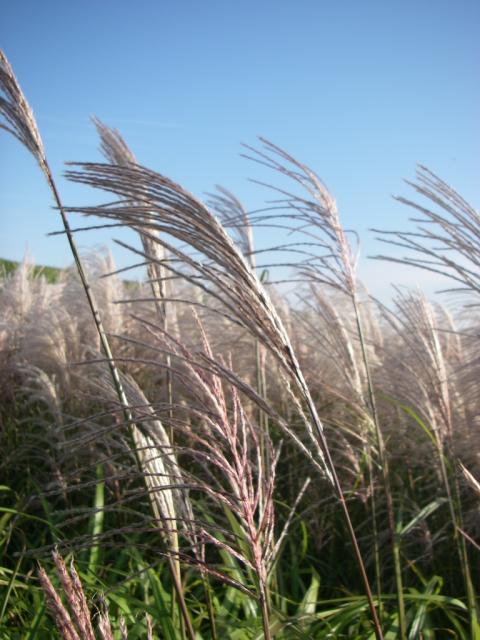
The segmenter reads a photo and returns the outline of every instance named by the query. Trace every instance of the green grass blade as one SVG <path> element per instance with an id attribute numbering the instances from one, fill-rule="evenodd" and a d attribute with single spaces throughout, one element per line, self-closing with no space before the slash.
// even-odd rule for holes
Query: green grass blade
<path id="1" fill-rule="evenodd" d="M 307 616 L 315 614 L 317 603 L 320 584 L 320 577 L 317 572 L 313 569 L 311 582 L 309 587 L 306 592 L 304 597 L 298 608 L 298 614 Z"/>
<path id="2" fill-rule="evenodd" d="M 5 614 L 8 602 L 10 598 L 11 593 L 14 587 L 16 578 L 18 574 L 21 563 L 23 559 L 23 553 L 19 558 L 9 580 L 5 594 L 0 612 L 0 623 L 1 623 Z"/>
<path id="3" fill-rule="evenodd" d="M 94 542 L 90 552 L 88 566 L 88 573 L 91 575 L 96 575 L 99 560 L 100 548 L 98 541 L 98 537 L 102 533 L 104 521 L 105 487 L 103 465 L 99 464 L 96 469 L 97 482 L 96 486 L 94 504 L 94 512 L 91 523 L 91 532 Z"/>
<path id="4" fill-rule="evenodd" d="M 433 576 L 428 583 L 424 592 L 425 599 L 419 605 L 409 631 L 408 640 L 415 640 L 420 637 L 420 634 L 423 628 L 429 602 L 428 597 L 441 588 L 442 580 L 437 576 Z"/>
<path id="5" fill-rule="evenodd" d="M 417 515 L 399 531 L 400 536 L 404 536 L 410 532 L 415 526 L 424 520 L 438 509 L 439 507 L 448 502 L 447 498 L 438 498 L 434 500 L 421 509 Z"/>

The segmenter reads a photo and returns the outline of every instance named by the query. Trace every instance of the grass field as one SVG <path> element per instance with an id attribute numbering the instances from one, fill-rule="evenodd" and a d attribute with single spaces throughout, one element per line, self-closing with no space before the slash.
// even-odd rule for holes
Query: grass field
<path id="1" fill-rule="evenodd" d="M 139 165 L 119 133 L 94 119 L 107 163 L 70 165 L 67 175 L 72 181 L 108 192 L 105 206 L 65 208 L 48 164 L 36 123 L 4 55 L 0 60 L 1 113 L 9 127 L 38 161 L 61 217 L 74 266 L 66 270 L 0 261 L 0 638 L 46 638 L 285 639 L 303 638 L 402 639 L 480 638 L 477 610 L 480 463 L 478 455 L 479 401 L 478 315 L 480 232 L 479 214 L 440 178 L 420 166 L 412 199 L 404 198 L 405 210 L 416 210 L 409 231 L 379 235 L 406 250 L 403 262 L 448 276 L 457 290 L 446 308 L 415 291 L 399 290 L 390 308 L 371 298 L 356 276 L 351 236 L 343 229 L 334 200 L 313 171 L 265 139 L 247 153 L 271 170 L 275 204 L 249 214 L 232 194 L 222 188 L 204 203 L 167 178 Z M 102 218 L 101 225 L 129 226 L 139 242 L 127 246 L 133 265 L 144 264 L 146 277 L 142 283 L 125 282 L 108 255 L 80 256 L 68 220 L 71 211 Z M 267 227 L 285 231 L 285 240 L 268 250 L 268 263 L 289 262 L 296 296 L 283 296 L 263 253 L 255 250 L 255 229 Z"/>

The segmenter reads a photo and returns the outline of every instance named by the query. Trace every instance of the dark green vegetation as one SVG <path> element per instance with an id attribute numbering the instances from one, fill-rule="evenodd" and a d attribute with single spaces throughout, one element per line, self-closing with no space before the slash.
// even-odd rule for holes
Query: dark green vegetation
<path id="1" fill-rule="evenodd" d="M 55 267 L 32 265 L 32 271 L 34 276 L 43 276 L 48 283 L 52 284 L 58 282 L 60 276 L 61 270 Z M 4 277 L 14 272 L 19 265 L 18 262 L 0 258 L 0 277 Z"/>
<path id="2" fill-rule="evenodd" d="M 24 263 L 0 280 L 0 626 L 2 638 L 205 638 L 259 639 L 328 638 L 479 638 L 476 589 L 478 582 L 478 369 L 478 303 L 479 215 L 458 194 L 424 168 L 414 186 L 425 202 L 416 234 L 384 235 L 410 251 L 408 262 L 449 275 L 461 290 L 453 314 L 416 293 L 398 293 L 392 311 L 371 300 L 356 279 L 354 254 L 332 198 L 315 174 L 270 142 L 249 154 L 280 176 L 273 206 L 248 214 L 227 190 L 210 196 L 208 208 L 171 180 L 139 166 L 118 133 L 95 121 L 108 164 L 77 165 L 68 172 L 69 179 L 108 191 L 106 206 L 79 208 L 80 213 L 103 217 L 103 224 L 127 225 L 138 235 L 138 244 L 126 247 L 134 263 L 145 262 L 145 283 L 124 285 L 108 257 L 85 260 L 78 253 L 65 209 L 55 186 L 36 125 L 5 57 L 0 64 L 1 111 L 9 127 L 34 156 L 51 188 L 76 267 L 58 274 L 55 284 Z M 255 225 L 286 227 L 288 244 L 270 248 L 267 264 L 292 253 L 297 297 L 286 301 L 268 278 L 253 244 Z M 70 575 L 58 556 L 52 563 L 53 549 L 78 569 Z M 71 622 L 54 594 L 54 587 L 71 613 Z"/>

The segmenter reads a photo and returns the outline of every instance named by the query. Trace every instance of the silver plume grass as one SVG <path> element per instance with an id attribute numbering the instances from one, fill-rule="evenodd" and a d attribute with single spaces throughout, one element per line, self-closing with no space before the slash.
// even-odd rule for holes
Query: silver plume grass
<path id="1" fill-rule="evenodd" d="M 140 235 L 143 247 L 146 254 L 150 255 L 153 259 L 148 261 L 147 268 L 148 276 L 157 307 L 159 311 L 165 328 L 167 328 L 166 319 L 166 306 L 164 300 L 167 294 L 166 289 L 166 273 L 163 263 L 166 258 L 165 251 L 162 245 L 150 239 L 148 236 Z M 100 148 L 102 153 L 109 162 L 118 166 L 122 166 L 126 167 L 138 164 L 135 156 L 123 138 L 118 130 L 109 127 L 94 116 L 92 120 L 97 130 L 101 143 Z"/>
<path id="2" fill-rule="evenodd" d="M 224 227 L 233 231 L 237 243 L 243 254 L 249 262 L 251 268 L 255 270 L 255 259 L 253 237 L 253 231 L 248 214 L 240 201 L 232 192 L 221 186 L 216 185 L 217 193 L 211 193 L 207 194 L 209 198 L 206 203 L 220 218 Z"/>
<path id="3" fill-rule="evenodd" d="M 301 238 L 301 242 L 292 243 L 291 247 L 300 257 L 299 261 L 291 264 L 302 279 L 319 284 L 325 284 L 352 296 L 356 289 L 356 269 L 357 255 L 352 249 L 348 237 L 348 233 L 341 224 L 335 199 L 317 174 L 286 151 L 265 138 L 259 137 L 264 148 L 258 149 L 248 145 L 243 145 L 251 154 L 244 154 L 245 157 L 284 176 L 302 189 L 307 195 L 302 195 L 269 183 L 254 181 L 268 188 L 278 197 L 270 201 L 267 207 L 250 216 L 252 224 L 274 228 L 280 225 Z"/>
<path id="4" fill-rule="evenodd" d="M 320 456 L 324 458 L 326 442 L 323 437 L 323 430 L 285 328 L 268 294 L 216 217 L 197 199 L 171 180 L 144 167 L 136 166 L 124 167 L 84 163 L 79 165 L 82 171 L 68 171 L 67 175 L 71 180 L 115 193 L 122 199 L 118 204 L 93 207 L 72 208 L 68 209 L 109 219 L 120 220 L 153 241 L 167 247 L 173 255 L 184 262 L 196 275 L 192 282 L 222 303 L 231 318 L 246 329 L 270 350 L 294 382 L 304 398 L 310 400 L 310 407 L 323 439 L 318 450 Z M 181 249 L 168 243 L 162 235 L 153 235 L 152 230 L 167 234 L 188 245 L 200 255 L 194 258 Z M 155 261 L 155 257 L 130 247 L 136 253 L 151 261 Z M 325 463 L 326 475 L 331 478 L 331 467 Z"/>
<path id="5" fill-rule="evenodd" d="M 377 638 L 382 636 L 366 573 L 341 486 L 333 463 L 323 427 L 285 328 L 266 291 L 218 220 L 205 205 L 172 180 L 139 165 L 119 166 L 94 163 L 75 163 L 76 170 L 69 170 L 66 175 L 70 180 L 112 193 L 119 197 L 119 202 L 93 207 L 75 207 L 68 210 L 121 222 L 141 234 L 162 245 L 189 268 L 196 276 L 184 276 L 223 304 L 231 318 L 245 328 L 270 350 L 294 384 L 308 409 L 307 430 L 342 508 L 369 600 Z M 200 255 L 195 257 L 165 241 L 165 233 Z M 155 258 L 124 243 L 119 243 L 148 260 Z"/>
<path id="6" fill-rule="evenodd" d="M 46 158 L 42 142 L 32 110 L 26 100 L 9 62 L 4 53 L 0 49 L 0 92 L 0 113 L 7 124 L 0 123 L 0 127 L 10 133 L 26 147 L 36 159 L 43 171 L 45 172 Z"/>
<path id="7" fill-rule="evenodd" d="M 396 231 L 372 229 L 379 234 L 378 239 L 391 246 L 407 250 L 406 254 L 400 257 L 385 255 L 378 255 L 374 258 L 412 266 L 438 274 L 452 280 L 456 284 L 451 291 L 472 293 L 477 305 L 480 288 L 480 213 L 462 197 L 456 190 L 425 166 L 419 165 L 415 182 L 405 181 L 427 202 L 423 204 L 403 196 L 396 196 L 397 200 L 415 210 L 419 215 L 410 220 L 417 225 L 415 231 Z"/>
<path id="8" fill-rule="evenodd" d="M 88 304 L 90 308 L 92 319 L 95 325 L 108 368 L 114 384 L 118 398 L 122 405 L 127 420 L 129 419 L 128 404 L 120 379 L 120 374 L 115 362 L 96 299 L 93 294 L 72 233 L 71 228 L 52 173 L 49 166 L 33 114 L 4 53 L 0 50 L 0 90 L 2 94 L 0 102 L 0 114 L 8 124 L 0 126 L 12 134 L 31 152 L 38 162 L 47 182 L 61 218 L 63 225 Z"/>
<path id="9" fill-rule="evenodd" d="M 62 603 L 62 598 L 54 587 L 43 568 L 39 568 L 39 580 L 45 595 L 46 602 L 63 640 L 95 640 L 95 635 L 92 624 L 89 610 L 83 587 L 73 563 L 68 571 L 63 559 L 55 550 L 53 557 L 61 587 L 61 591 L 67 604 Z"/>

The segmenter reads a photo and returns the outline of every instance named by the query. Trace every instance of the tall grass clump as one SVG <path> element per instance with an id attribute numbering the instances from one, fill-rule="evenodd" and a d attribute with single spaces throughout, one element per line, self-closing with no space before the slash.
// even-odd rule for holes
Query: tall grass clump
<path id="1" fill-rule="evenodd" d="M 417 225 L 414 231 L 380 231 L 379 239 L 389 245 L 407 250 L 406 255 L 400 257 L 378 255 L 376 259 L 385 259 L 430 271 L 453 281 L 455 285 L 449 293 L 468 295 L 468 306 L 476 307 L 479 292 L 478 269 L 480 258 L 479 234 L 480 230 L 480 215 L 455 190 L 424 166 L 419 166 L 416 182 L 407 182 L 427 203 L 419 203 L 405 197 L 398 197 L 397 200 L 418 212 L 421 216 L 410 220 Z M 471 619 L 471 633 L 474 638 L 480 633 L 475 591 L 473 586 L 465 538 L 458 532 L 462 530 L 462 516 L 459 496 L 458 461 L 454 452 L 452 436 L 454 425 L 453 407 L 449 395 L 448 374 L 440 344 L 437 326 L 427 303 L 421 298 L 400 297 L 400 305 L 409 323 L 416 329 L 412 336 L 417 338 L 416 356 L 428 370 L 434 381 L 434 389 L 425 403 L 429 410 L 430 424 L 438 453 L 442 477 L 447 495 L 461 570 L 465 581 Z M 462 365 L 471 372 L 473 362 Z M 461 409 L 454 418 L 463 418 Z M 471 388 L 463 397 L 468 398 Z"/>
<path id="2" fill-rule="evenodd" d="M 341 224 L 335 201 L 322 182 L 314 172 L 282 149 L 263 138 L 264 149 L 246 148 L 254 154 L 248 157 L 288 178 L 295 186 L 300 186 L 305 194 L 297 194 L 269 184 L 265 185 L 279 196 L 266 212 L 258 212 L 256 221 L 268 225 L 273 217 L 276 221 L 280 217 L 301 240 L 291 244 L 291 250 L 300 254 L 300 265 L 295 266 L 303 280 L 310 282 L 322 313 L 330 315 L 330 328 L 337 332 L 337 342 L 342 343 L 352 375 L 351 386 L 375 434 L 375 444 L 386 502 L 395 572 L 399 612 L 400 637 L 406 638 L 406 627 L 401 568 L 395 522 L 388 458 L 377 408 L 366 335 L 356 274 L 356 256 Z M 345 332 L 341 320 L 325 299 L 319 301 L 319 293 L 314 290 L 319 284 L 338 292 L 346 298 L 352 307 L 355 337 L 360 347 L 359 362 L 351 343 L 351 337 Z M 376 518 L 375 489 L 373 481 L 372 453 L 374 449 L 370 445 L 366 451 L 372 508 L 372 527 L 376 529 Z M 381 592 L 379 550 L 375 549 L 377 591 Z M 367 432 L 366 439 L 370 439 Z"/>
<path id="3" fill-rule="evenodd" d="M 355 557 L 363 579 L 377 635 L 382 637 L 365 568 L 338 476 L 335 469 L 322 424 L 287 333 L 277 312 L 257 277 L 217 220 L 203 204 L 174 182 L 148 169 L 138 166 L 125 167 L 87 163 L 81 163 L 78 171 L 70 170 L 66 175 L 72 181 L 108 191 L 120 197 L 121 201 L 118 205 L 72 208 L 68 210 L 120 221 L 154 242 L 162 244 L 169 252 L 193 270 L 195 278 L 189 275 L 183 276 L 220 302 L 230 317 L 246 329 L 265 346 L 276 359 L 284 372 L 295 386 L 306 406 L 309 415 L 304 414 L 307 430 L 322 468 L 332 486 L 345 518 Z M 190 247 L 208 261 L 202 261 L 167 242 L 163 236 L 167 234 Z M 119 244 L 150 261 L 156 258 L 125 243 Z M 163 235 L 152 235 L 152 229 Z M 167 267 L 175 273 L 176 269 Z"/>

